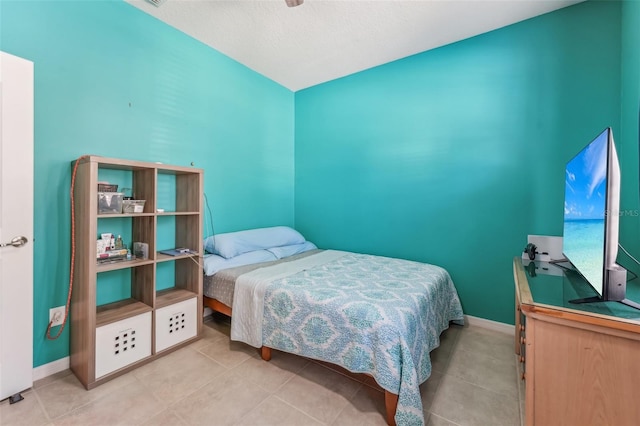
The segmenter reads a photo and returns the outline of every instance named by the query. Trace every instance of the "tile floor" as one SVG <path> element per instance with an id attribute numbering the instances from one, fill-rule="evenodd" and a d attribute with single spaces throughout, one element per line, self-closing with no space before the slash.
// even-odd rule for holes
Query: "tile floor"
<path id="1" fill-rule="evenodd" d="M 262 361 L 254 349 L 243 344 L 230 341 L 228 323 L 205 321 L 203 339 L 89 391 L 85 390 L 68 370 L 38 381 L 32 390 L 23 393 L 24 400 L 11 406 L 7 400 L 0 402 L 0 422 L 1 426 L 20 425 L 277 425 L 384 425 L 384 398 L 382 393 L 316 363 L 298 357 L 274 351 L 271 362 Z M 473 326 L 453 326 L 443 333 L 441 346 L 432 352 L 433 375 L 421 386 L 426 425 L 434 426 L 449 425 L 516 426 L 521 424 L 521 388 L 517 377 L 512 336 Z"/>

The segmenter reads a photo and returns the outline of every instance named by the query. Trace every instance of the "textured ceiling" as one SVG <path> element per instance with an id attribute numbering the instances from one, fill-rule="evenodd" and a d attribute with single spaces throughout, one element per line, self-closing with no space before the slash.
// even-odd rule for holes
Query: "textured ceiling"
<path id="1" fill-rule="evenodd" d="M 367 0 L 306 0 L 300 7 L 288 8 L 283 0 L 168 0 L 159 7 L 142 0 L 124 0 L 131 4 L 267 77 L 294 91 L 315 85 L 414 54 L 448 44 L 580 2 L 581 0 Z"/>

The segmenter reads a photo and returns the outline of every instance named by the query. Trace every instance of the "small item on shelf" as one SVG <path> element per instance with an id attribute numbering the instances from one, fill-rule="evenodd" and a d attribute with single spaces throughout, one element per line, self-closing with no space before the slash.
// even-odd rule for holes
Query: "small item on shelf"
<path id="1" fill-rule="evenodd" d="M 99 258 L 101 254 L 107 253 L 110 249 L 110 239 L 98 239 L 97 242 L 97 251 L 96 249 L 97 257 Z"/>
<path id="2" fill-rule="evenodd" d="M 132 200 L 133 198 L 133 196 L 131 195 L 127 195 L 127 193 L 132 192 L 132 188 L 122 188 L 121 191 L 123 194 L 123 201 L 126 200 Z"/>
<path id="3" fill-rule="evenodd" d="M 117 252 L 121 255 L 126 255 L 126 247 L 125 247 L 122 239 L 120 235 L 116 238 L 114 234 L 108 233 L 102 233 L 99 238 L 96 242 L 97 246 L 96 247 L 97 258 L 104 258 L 106 254 L 113 256 Z M 125 251 L 124 253 L 122 252 L 123 248 Z"/>
<path id="4" fill-rule="evenodd" d="M 127 251 L 126 249 L 121 249 L 117 250 L 111 250 L 105 253 L 98 254 L 98 258 L 103 259 L 118 257 L 126 257 Z"/>
<path id="5" fill-rule="evenodd" d="M 164 250 L 160 251 L 160 253 L 172 256 L 178 256 L 192 254 L 196 254 L 196 252 L 190 249 L 186 248 L 176 248 L 174 249 Z"/>
<path id="6" fill-rule="evenodd" d="M 133 252 L 136 258 L 144 260 L 148 259 L 148 253 L 149 247 L 147 243 L 138 242 L 134 242 L 133 245 Z"/>
<path id="7" fill-rule="evenodd" d="M 105 253 L 99 254 L 97 260 L 99 264 L 106 263 L 111 263 L 126 260 L 127 249 L 121 249 L 119 250 L 111 250 Z"/>
<path id="8" fill-rule="evenodd" d="M 123 213 L 127 214 L 136 213 L 144 213 L 144 207 L 146 200 L 138 200 L 128 199 L 130 200 L 125 199 L 123 202 Z"/>
<path id="9" fill-rule="evenodd" d="M 98 214 L 122 214 L 122 198 L 123 194 L 115 192 L 98 192 Z"/>
<path id="10" fill-rule="evenodd" d="M 118 185 L 114 184 L 110 184 L 109 182 L 98 182 L 97 184 L 99 193 L 100 192 L 117 192 L 118 188 Z"/>

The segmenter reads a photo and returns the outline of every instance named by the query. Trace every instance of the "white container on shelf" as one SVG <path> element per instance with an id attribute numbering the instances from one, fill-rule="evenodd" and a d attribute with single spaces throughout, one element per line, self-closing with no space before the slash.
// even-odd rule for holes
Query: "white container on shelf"
<path id="1" fill-rule="evenodd" d="M 196 336 L 197 330 L 196 321 L 197 315 L 197 299 L 194 297 L 156 310 L 156 353 L 183 341 Z"/>
<path id="2" fill-rule="evenodd" d="M 96 379 L 117 370 L 151 355 L 151 311 L 96 328 Z"/>

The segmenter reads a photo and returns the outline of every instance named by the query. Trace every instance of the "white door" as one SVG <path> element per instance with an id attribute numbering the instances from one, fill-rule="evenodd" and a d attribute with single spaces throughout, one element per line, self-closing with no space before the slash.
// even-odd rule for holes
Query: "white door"
<path id="1" fill-rule="evenodd" d="M 0 401 L 32 387 L 33 367 L 33 98 L 33 63 L 0 51 Z"/>

